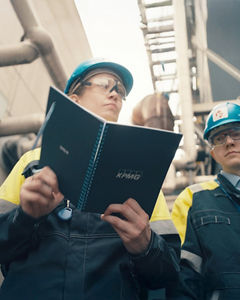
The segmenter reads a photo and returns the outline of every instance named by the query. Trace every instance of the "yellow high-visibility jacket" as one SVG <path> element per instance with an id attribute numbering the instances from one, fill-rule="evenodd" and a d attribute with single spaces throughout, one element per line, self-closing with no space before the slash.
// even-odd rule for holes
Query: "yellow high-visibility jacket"
<path id="1" fill-rule="evenodd" d="M 180 234 L 182 243 L 180 266 L 181 269 L 178 277 L 178 281 L 174 283 L 168 294 L 168 299 L 197 299 L 209 300 L 216 299 L 240 299 L 240 241 L 239 237 L 240 229 L 240 191 L 233 186 L 222 174 L 218 174 L 217 179 L 199 184 L 195 184 L 186 188 L 179 196 L 175 202 L 172 212 L 173 221 Z"/>
<path id="2" fill-rule="evenodd" d="M 189 186 L 182 191 L 177 198 L 174 203 L 172 211 L 172 219 L 175 226 L 180 236 L 181 242 L 182 245 L 185 239 L 185 238 L 187 223 L 188 212 L 192 205 L 193 197 L 194 193 L 195 193 L 202 190 L 211 190 L 215 189 L 218 185 L 216 181 L 212 180 L 210 181 L 209 181 Z"/>
<path id="3" fill-rule="evenodd" d="M 24 154 L 15 166 L 3 184 L 0 189 L 0 263 L 6 276 L 0 291 L 0 298 L 7 299 L 24 299 L 28 300 L 57 299 L 94 299 L 99 295 L 104 299 L 114 299 L 123 297 L 125 299 L 137 299 L 137 295 L 141 289 L 155 289 L 164 288 L 171 281 L 175 279 L 179 270 L 178 259 L 180 245 L 179 237 L 171 219 L 163 194 L 160 194 L 153 212 L 150 223 L 152 230 L 151 240 L 147 251 L 140 255 L 134 256 L 127 253 L 118 235 L 108 223 L 101 220 L 98 214 L 93 214 L 81 211 L 72 207 L 73 211 L 72 218 L 68 221 L 64 221 L 59 218 L 57 213 L 66 203 L 61 203 L 51 214 L 36 220 L 24 213 L 20 205 L 20 190 L 25 179 L 22 172 L 29 163 L 35 160 L 39 160 L 40 154 L 40 149 L 35 149 Z"/>
<path id="4" fill-rule="evenodd" d="M 20 200 L 19 198 L 21 186 L 25 179 L 22 173 L 24 169 L 30 162 L 35 160 L 39 160 L 41 148 L 37 148 L 37 149 L 27 152 L 22 156 L 0 188 L 0 198 L 13 203 L 14 204 L 19 205 Z M 162 191 L 160 191 L 159 195 L 157 200 L 151 217 L 150 222 L 169 221 L 169 223 L 166 229 L 168 232 L 176 233 L 174 226 L 171 225 L 172 222 L 168 207 L 166 203 L 165 198 Z M 162 234 L 164 232 L 161 230 Z"/>

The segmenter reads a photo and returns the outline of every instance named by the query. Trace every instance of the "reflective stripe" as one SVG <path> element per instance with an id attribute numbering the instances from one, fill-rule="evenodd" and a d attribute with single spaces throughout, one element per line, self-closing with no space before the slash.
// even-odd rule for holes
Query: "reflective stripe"
<path id="1" fill-rule="evenodd" d="M 183 259 L 187 260 L 192 268 L 197 272 L 201 274 L 202 260 L 203 259 L 199 256 L 191 252 L 185 250 L 181 250 L 181 260 Z"/>
<path id="2" fill-rule="evenodd" d="M 220 292 L 221 291 L 218 290 L 214 291 L 210 299 L 211 300 L 218 300 L 220 297 Z"/>
<path id="3" fill-rule="evenodd" d="M 195 193 L 203 190 L 203 187 L 199 184 L 196 184 L 192 185 L 189 187 L 192 192 Z"/>
<path id="4" fill-rule="evenodd" d="M 11 202 L 1 199 L 0 200 L 0 214 L 6 213 L 12 210 L 17 207 L 17 205 Z"/>
<path id="5" fill-rule="evenodd" d="M 172 221 L 170 220 L 160 220 L 156 221 L 150 222 L 150 226 L 153 231 L 160 235 L 163 234 L 178 234 L 178 233 Z"/>
<path id="6" fill-rule="evenodd" d="M 200 184 L 194 184 L 190 186 L 189 185 L 189 189 L 193 192 L 191 193 L 195 193 L 203 190 L 210 190 L 215 189 L 218 185 L 215 180 L 211 180 L 211 181 L 204 182 Z"/>

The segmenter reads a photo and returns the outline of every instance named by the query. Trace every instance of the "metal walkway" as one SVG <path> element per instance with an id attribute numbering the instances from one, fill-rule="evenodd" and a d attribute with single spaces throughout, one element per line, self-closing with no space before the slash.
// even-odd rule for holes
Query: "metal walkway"
<path id="1" fill-rule="evenodd" d="M 154 90 L 169 93 L 177 92 L 177 85 L 176 81 L 177 77 L 176 66 L 176 57 L 175 38 L 173 8 L 172 0 L 164 1 L 159 1 L 149 0 L 151 1 L 138 0 L 138 4 L 141 17 L 141 28 L 143 33 L 149 64 Z"/>

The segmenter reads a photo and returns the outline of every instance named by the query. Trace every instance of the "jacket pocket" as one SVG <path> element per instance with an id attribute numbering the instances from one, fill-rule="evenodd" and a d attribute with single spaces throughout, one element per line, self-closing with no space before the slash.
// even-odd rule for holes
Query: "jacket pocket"
<path id="1" fill-rule="evenodd" d="M 197 216 L 193 217 L 192 220 L 193 225 L 195 229 L 200 228 L 198 227 L 204 226 L 210 224 L 223 224 L 230 225 L 231 223 L 230 219 L 229 217 L 217 214 L 206 214 L 208 215 Z"/>

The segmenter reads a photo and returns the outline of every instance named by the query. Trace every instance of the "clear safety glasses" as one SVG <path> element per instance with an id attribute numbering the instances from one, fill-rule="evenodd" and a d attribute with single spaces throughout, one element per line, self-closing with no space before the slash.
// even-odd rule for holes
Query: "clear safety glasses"
<path id="1" fill-rule="evenodd" d="M 220 146 L 225 144 L 228 136 L 233 140 L 240 140 L 240 127 L 234 127 L 227 130 L 225 130 L 214 135 L 209 137 L 209 141 L 212 146 Z"/>
<path id="2" fill-rule="evenodd" d="M 122 83 L 118 80 L 115 80 L 111 78 L 98 77 L 100 78 L 91 78 L 87 81 L 83 81 L 82 84 L 82 85 L 91 87 L 94 91 L 99 93 L 106 94 L 110 93 L 115 90 L 122 100 L 125 100 L 126 96 L 126 90 Z"/>

